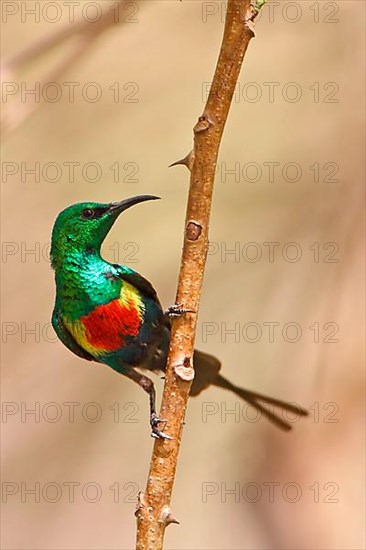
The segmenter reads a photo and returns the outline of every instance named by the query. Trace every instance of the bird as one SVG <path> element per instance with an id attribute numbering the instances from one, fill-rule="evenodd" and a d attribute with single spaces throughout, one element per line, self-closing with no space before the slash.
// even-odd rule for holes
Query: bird
<path id="1" fill-rule="evenodd" d="M 186 313 L 180 304 L 164 310 L 151 283 L 136 271 L 128 266 L 108 262 L 101 255 L 101 245 L 120 214 L 135 205 L 160 198 L 153 195 L 138 195 L 121 201 L 108 203 L 84 202 L 71 205 L 59 213 L 53 226 L 50 255 L 52 267 L 55 273 L 56 296 L 52 317 L 52 325 L 59 339 L 71 352 L 83 359 L 107 365 L 136 383 L 149 394 L 151 435 L 157 438 L 170 439 L 161 426 L 164 421 L 157 414 L 154 382 L 144 373 L 150 371 L 157 374 L 165 372 L 169 347 L 172 316 Z M 229 390 L 255 408 L 282 430 L 291 430 L 291 424 L 266 407 L 264 403 L 290 411 L 300 416 L 307 416 L 307 410 L 297 405 L 273 398 L 237 386 L 220 374 L 221 362 L 213 356 L 195 349 L 193 359 L 195 375 L 190 392 L 191 397 L 198 395 L 210 385 Z"/>

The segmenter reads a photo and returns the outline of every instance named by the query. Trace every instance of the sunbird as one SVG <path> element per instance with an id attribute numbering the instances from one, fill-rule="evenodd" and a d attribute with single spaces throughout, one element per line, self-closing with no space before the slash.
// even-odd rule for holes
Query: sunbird
<path id="1" fill-rule="evenodd" d="M 130 267 L 108 262 L 101 257 L 101 246 L 114 223 L 120 214 L 134 205 L 160 198 L 152 195 L 140 195 L 117 202 L 107 203 L 86 202 L 74 204 L 63 210 L 58 216 L 53 227 L 51 249 L 51 265 L 55 272 L 56 296 L 52 319 L 52 324 L 61 342 L 76 355 L 86 360 L 103 363 L 137 383 L 149 394 L 151 435 L 158 438 L 170 438 L 159 428 L 164 421 L 156 413 L 154 382 L 136 368 L 158 373 L 165 371 L 169 346 L 172 314 L 186 314 L 178 305 L 164 311 L 150 282 Z M 263 406 L 262 402 L 305 416 L 308 412 L 297 405 L 284 402 L 238 387 L 219 374 L 221 362 L 211 355 L 195 350 L 193 360 L 195 375 L 189 395 L 195 396 L 208 386 L 213 385 L 230 390 L 254 407 L 281 429 L 290 430 L 291 425 L 272 411 Z"/>

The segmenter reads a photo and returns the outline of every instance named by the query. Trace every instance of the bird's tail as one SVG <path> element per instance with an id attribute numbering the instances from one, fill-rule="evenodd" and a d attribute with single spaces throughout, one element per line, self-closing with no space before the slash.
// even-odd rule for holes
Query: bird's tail
<path id="1" fill-rule="evenodd" d="M 218 359 L 210 355 L 195 350 L 194 362 L 196 373 L 191 390 L 191 395 L 198 395 L 202 390 L 211 385 L 232 391 L 236 395 L 251 405 L 279 428 L 287 431 L 291 429 L 292 425 L 277 414 L 265 407 L 262 403 L 265 403 L 301 416 L 305 416 L 309 413 L 297 404 L 288 403 L 278 399 L 273 398 L 236 386 L 219 374 L 221 365 Z"/>

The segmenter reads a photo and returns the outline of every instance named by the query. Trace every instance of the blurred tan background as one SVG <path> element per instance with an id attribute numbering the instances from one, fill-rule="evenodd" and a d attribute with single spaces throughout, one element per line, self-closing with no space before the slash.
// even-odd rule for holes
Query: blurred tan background
<path id="1" fill-rule="evenodd" d="M 197 346 L 222 358 L 224 374 L 246 387 L 301 404 L 311 410 L 310 418 L 297 422 L 292 433 L 281 433 L 264 419 L 250 423 L 254 413 L 226 392 L 212 389 L 190 402 L 172 507 L 181 524 L 167 529 L 167 549 L 296 549 L 364 549 L 364 265 L 363 261 L 364 95 L 364 3 L 359 1 L 315 2 L 271 2 L 263 11 L 250 45 L 222 143 L 213 206 L 210 235 L 211 245 L 201 306 Z M 203 108 L 203 93 L 213 74 L 222 35 L 225 2 L 161 1 L 132 3 L 118 16 L 129 20 L 109 27 L 70 67 L 78 48 L 71 40 L 21 68 L 14 55 L 69 26 L 69 9 L 64 2 L 52 2 L 37 20 L 23 8 L 34 8 L 34 2 L 3 2 L 2 49 L 5 60 L 2 109 L 6 130 L 2 154 L 2 400 L 2 548 L 7 549 L 132 549 L 135 538 L 134 509 L 138 490 L 144 489 L 153 441 L 149 436 L 147 397 L 137 386 L 106 368 L 77 359 L 57 341 L 49 325 L 54 299 L 53 275 L 47 257 L 52 225 L 58 212 L 73 202 L 88 200 L 107 202 L 142 193 L 158 194 L 164 200 L 134 208 L 119 219 L 104 246 L 105 258 L 132 266 L 153 282 L 165 307 L 174 302 L 181 247 L 189 173 L 182 167 L 168 169 L 169 164 L 188 153 L 192 144 L 192 128 Z M 57 79 L 62 93 L 59 100 L 34 103 L 31 96 L 14 93 Z M 96 18 L 109 2 L 80 2 L 74 5 L 75 21 Z M 27 171 L 39 163 L 40 180 Z M 69 99 L 70 82 L 74 83 L 75 101 Z M 66 55 L 66 70 L 56 74 Z M 57 88 L 47 87 L 51 99 Z M 74 162 L 74 182 L 69 174 Z"/>

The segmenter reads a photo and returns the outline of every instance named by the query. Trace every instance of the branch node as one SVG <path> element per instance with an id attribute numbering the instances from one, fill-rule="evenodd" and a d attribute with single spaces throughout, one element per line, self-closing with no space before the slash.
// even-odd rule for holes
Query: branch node
<path id="1" fill-rule="evenodd" d="M 248 15 L 245 19 L 245 22 L 247 27 L 251 33 L 253 38 L 255 36 L 254 27 L 254 22 L 264 4 L 266 3 L 266 0 L 255 0 L 254 3 L 250 3 L 248 11 Z"/>
<path id="2" fill-rule="evenodd" d="M 255 33 L 254 28 L 255 28 L 254 21 L 256 14 L 253 14 L 252 16 L 246 19 L 245 23 L 248 30 L 253 38 L 255 37 Z"/>
<path id="3" fill-rule="evenodd" d="M 194 133 L 199 133 L 205 131 L 207 131 L 213 123 L 209 119 L 206 115 L 203 115 L 199 117 L 198 121 L 194 127 Z"/>
<path id="4" fill-rule="evenodd" d="M 138 499 L 136 507 L 135 514 L 134 512 L 135 517 L 142 519 L 142 515 L 143 509 L 147 508 L 147 504 L 144 493 L 141 490 L 138 494 Z"/>
<path id="5" fill-rule="evenodd" d="M 199 238 L 202 232 L 202 226 L 197 222 L 193 220 L 190 220 L 187 225 L 186 228 L 186 236 L 189 241 L 197 241 Z"/>
<path id="6" fill-rule="evenodd" d="M 185 381 L 192 381 L 194 378 L 194 370 L 192 362 L 192 359 L 189 357 L 185 357 L 183 363 L 177 364 L 179 365 L 174 366 L 174 371 L 178 377 Z"/>

